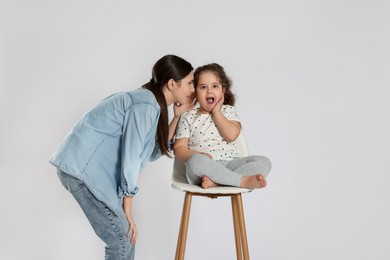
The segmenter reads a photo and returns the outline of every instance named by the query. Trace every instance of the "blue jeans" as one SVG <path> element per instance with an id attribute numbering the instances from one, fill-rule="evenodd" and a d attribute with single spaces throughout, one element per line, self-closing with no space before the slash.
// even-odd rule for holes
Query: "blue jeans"
<path id="1" fill-rule="evenodd" d="M 135 245 L 130 243 L 130 237 L 127 237 L 127 233 L 129 229 L 129 224 L 124 213 L 117 215 L 108 208 L 105 204 L 98 200 L 96 198 L 90 191 L 82 181 L 58 169 L 58 175 L 63 185 L 74 197 L 84 212 L 97 235 L 106 243 L 105 252 L 105 260 L 133 260 L 135 252 Z"/>

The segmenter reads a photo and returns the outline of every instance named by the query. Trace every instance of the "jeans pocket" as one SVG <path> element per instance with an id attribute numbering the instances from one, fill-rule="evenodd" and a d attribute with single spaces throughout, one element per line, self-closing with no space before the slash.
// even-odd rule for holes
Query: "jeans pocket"
<path id="1" fill-rule="evenodd" d="M 77 182 L 72 183 L 75 185 L 70 186 L 68 190 L 69 190 L 69 192 L 73 194 L 83 189 L 84 187 L 85 189 L 85 184 L 79 180 L 77 179 L 76 178 Z"/>

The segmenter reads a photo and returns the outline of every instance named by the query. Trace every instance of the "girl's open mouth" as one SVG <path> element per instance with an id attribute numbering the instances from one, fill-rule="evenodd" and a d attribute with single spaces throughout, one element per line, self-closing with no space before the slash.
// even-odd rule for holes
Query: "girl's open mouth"
<path id="1" fill-rule="evenodd" d="M 206 98 L 207 103 L 209 104 L 213 104 L 215 99 L 212 97 L 208 97 L 210 98 Z"/>

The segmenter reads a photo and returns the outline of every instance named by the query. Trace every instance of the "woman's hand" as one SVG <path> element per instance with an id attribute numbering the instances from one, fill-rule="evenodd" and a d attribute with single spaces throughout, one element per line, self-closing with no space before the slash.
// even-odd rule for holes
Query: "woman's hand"
<path id="1" fill-rule="evenodd" d="M 131 212 L 132 207 L 133 197 L 131 196 L 125 196 L 123 199 L 123 209 L 127 220 L 129 224 L 129 229 L 127 233 L 127 237 L 130 237 L 131 235 L 130 242 L 133 244 L 135 244 L 138 236 L 138 232 L 136 228 L 136 226 L 134 220 L 132 216 L 132 210 Z"/>
<path id="2" fill-rule="evenodd" d="M 135 244 L 138 236 L 138 231 L 137 231 L 135 223 L 132 217 L 131 216 L 127 216 L 127 213 L 126 216 L 130 226 L 128 231 L 127 233 L 127 237 L 130 237 L 131 235 L 130 242 L 133 244 Z"/>
<path id="3" fill-rule="evenodd" d="M 194 108 L 197 102 L 196 97 L 194 94 L 187 100 L 187 102 L 183 104 L 175 103 L 174 104 L 174 113 L 175 117 L 180 117 L 181 115 L 182 114 Z"/>

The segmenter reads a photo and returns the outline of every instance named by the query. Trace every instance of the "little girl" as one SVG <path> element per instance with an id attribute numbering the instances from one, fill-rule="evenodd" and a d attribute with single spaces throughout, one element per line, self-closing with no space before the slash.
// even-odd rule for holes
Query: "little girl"
<path id="1" fill-rule="evenodd" d="M 237 147 L 235 141 L 239 135 L 241 130 L 241 125 L 234 107 L 235 98 L 231 90 L 231 81 L 227 76 L 222 66 L 214 63 L 197 68 L 194 74 L 194 81 L 196 94 L 196 98 L 200 106 L 183 114 L 178 125 L 174 147 L 174 155 L 186 162 L 186 176 L 190 184 L 200 185 L 205 188 L 213 187 L 223 185 L 247 188 L 251 189 L 258 188 L 262 188 L 266 186 L 266 178 L 271 168 L 271 163 L 269 159 L 263 156 L 258 156 L 238 157 Z"/>

